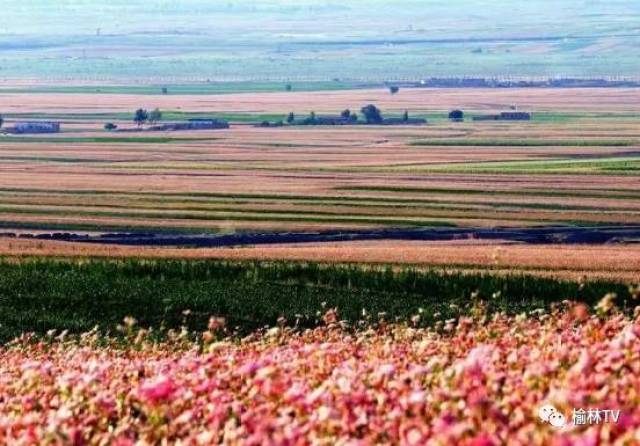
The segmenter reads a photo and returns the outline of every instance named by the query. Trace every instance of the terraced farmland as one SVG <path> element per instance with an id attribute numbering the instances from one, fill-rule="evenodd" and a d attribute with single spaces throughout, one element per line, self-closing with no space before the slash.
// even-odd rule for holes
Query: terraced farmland
<path id="1" fill-rule="evenodd" d="M 262 129 L 238 123 L 225 131 L 135 134 L 125 137 L 103 133 L 101 117 L 123 118 L 142 97 L 119 95 L 100 95 L 100 101 L 89 95 L 2 95 L 9 111 L 8 122 L 22 115 L 44 118 L 63 113 L 64 134 L 44 137 L 3 137 L 0 142 L 0 219 L 6 228 L 224 231 L 353 229 L 374 227 L 580 225 L 640 223 L 640 116 L 630 107 L 640 96 L 637 90 L 441 91 L 415 90 L 394 96 L 372 91 L 178 97 L 143 97 L 154 105 L 180 107 L 182 113 L 234 113 L 245 118 L 300 112 L 302 106 L 319 110 L 356 109 L 368 101 L 379 103 L 388 114 L 398 114 L 404 109 L 431 119 L 430 125 L 421 127 L 303 127 Z M 520 101 L 531 105 L 533 122 L 479 122 L 451 123 L 444 119 L 449 108 L 464 108 L 469 116 Z M 133 125 L 116 120 L 121 126 Z"/>

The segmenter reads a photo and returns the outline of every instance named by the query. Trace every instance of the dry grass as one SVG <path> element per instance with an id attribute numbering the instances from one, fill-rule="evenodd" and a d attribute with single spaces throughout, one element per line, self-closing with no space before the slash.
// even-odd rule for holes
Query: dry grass
<path id="1" fill-rule="evenodd" d="M 521 173 L 434 172 L 427 169 L 442 166 L 471 166 L 475 163 L 568 160 L 636 159 L 640 151 L 640 120 L 634 117 L 640 97 L 640 89 L 546 90 L 404 90 L 392 97 L 386 90 L 303 93 L 242 94 L 218 96 L 160 96 L 102 95 L 34 94 L 0 94 L 6 112 L 93 113 L 128 112 L 140 106 L 186 111 L 270 113 L 338 111 L 374 102 L 386 111 L 430 112 L 455 108 L 478 111 L 499 111 L 513 104 L 534 112 L 627 113 L 626 118 L 586 118 L 528 123 L 480 122 L 450 123 L 442 120 L 423 127 L 318 127 L 263 129 L 239 124 L 223 131 L 140 134 L 135 137 L 209 138 L 156 143 L 67 141 L 70 138 L 117 137 L 100 131 L 104 123 L 90 120 L 66 124 L 60 143 L 0 140 L 0 221 L 9 227 L 27 224 L 38 227 L 74 228 L 78 225 L 98 231 L 106 227 L 184 229 L 199 231 L 310 231 L 407 226 L 425 224 L 483 227 L 579 223 L 583 224 L 640 223 L 640 176 L 628 172 L 602 171 L 598 175 Z M 269 246 L 237 249 L 199 250 L 112 247 L 1 240 L 0 255 L 70 255 L 161 256 L 300 260 L 407 264 L 531 271 L 537 274 L 613 276 L 631 281 L 640 269 L 637 247 L 587 247 L 437 244 L 388 242 L 331 245 Z M 516 145 L 523 140 L 566 142 L 539 146 Z M 441 145 L 413 146 L 415 141 L 442 141 Z M 583 146 L 579 142 L 601 140 L 602 146 Z M 614 145 L 615 141 L 631 141 L 630 145 Z M 505 140 L 514 141 L 514 146 L 501 145 Z"/>
<path id="2" fill-rule="evenodd" d="M 342 110 L 346 107 L 354 107 L 373 102 L 388 110 L 446 110 L 457 107 L 478 110 L 501 111 L 515 103 L 523 108 L 542 110 L 618 111 L 625 110 L 635 111 L 640 100 L 640 89 L 442 89 L 404 89 L 397 95 L 391 96 L 385 88 L 373 90 L 358 90 L 352 91 L 252 93 L 199 96 L 195 95 L 143 96 L 128 94 L 100 95 L 98 101 L 94 94 L 0 94 L 5 113 L 32 112 L 74 112 L 81 111 L 85 113 L 134 110 L 140 106 L 175 110 L 267 113 L 271 112 L 284 113 L 289 111 L 306 112 L 313 110 L 318 112 Z"/>
<path id="3" fill-rule="evenodd" d="M 588 279 L 615 279 L 630 283 L 640 283 L 640 245 L 609 245 L 605 246 L 567 245 L 523 245 L 499 242 L 489 243 L 470 240 L 449 242 L 381 241 L 271 245 L 235 248 L 200 248 L 196 249 L 178 248 L 135 247 L 58 242 L 54 241 L 0 238 L 0 256 L 11 257 L 60 257 L 153 258 L 257 260 L 282 260 L 333 263 L 389 264 L 434 267 L 473 272 L 490 270 L 495 273 L 516 273 L 523 272 L 539 276 L 565 278 L 575 280 L 584 277 Z"/>
<path id="4" fill-rule="evenodd" d="M 569 174 L 545 175 L 427 172 L 424 168 L 443 165 L 464 166 L 477 162 L 633 157 L 639 153 L 638 145 L 590 147 L 570 146 L 411 146 L 415 140 L 458 141 L 503 141 L 507 139 L 628 140 L 640 137 L 638 120 L 625 121 L 588 119 L 570 123 L 466 123 L 458 125 L 442 122 L 419 128 L 332 127 L 269 129 L 238 126 L 226 131 L 173 133 L 172 137 L 212 137 L 207 141 L 178 141 L 156 144 L 92 142 L 61 143 L 0 141 L 0 215 L 4 221 L 90 223 L 97 227 L 114 224 L 153 227 L 182 227 L 241 230 L 277 230 L 326 229 L 444 223 L 468 226 L 555 224 L 570 222 L 595 223 L 640 223 L 640 177 L 609 172 L 598 175 Z M 61 137 L 85 137 L 97 134 L 75 129 Z M 367 221 L 344 221 L 345 217 L 361 218 Z M 106 95 L 106 106 L 116 99 Z M 144 216 L 154 210 L 153 217 Z"/>

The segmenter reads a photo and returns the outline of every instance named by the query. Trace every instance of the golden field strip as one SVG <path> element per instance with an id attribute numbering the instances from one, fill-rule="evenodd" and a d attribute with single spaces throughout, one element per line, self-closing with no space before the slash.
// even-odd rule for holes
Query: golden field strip
<path id="1" fill-rule="evenodd" d="M 22 114 L 45 118 L 57 113 L 65 116 L 62 134 L 21 137 L 0 135 L 0 232 L 168 230 L 211 231 L 300 231 L 441 226 L 483 227 L 504 226 L 640 224 L 640 89 L 541 90 L 403 90 L 393 97 L 383 90 L 303 93 L 239 94 L 211 96 L 156 96 L 49 94 L 0 94 L 8 126 Z M 640 249 L 635 245 L 579 246 L 545 245 L 530 246 L 503 242 L 420 242 L 378 241 L 209 249 L 130 247 L 0 238 L 0 256 L 226 258 L 231 259 L 406 264 L 473 271 L 518 272 L 569 278 L 613 278 L 630 282 L 640 281 Z M 107 120 L 116 122 L 121 128 L 133 127 L 131 121 L 107 119 L 110 114 L 129 112 L 140 106 L 168 111 L 253 115 L 319 112 L 336 113 L 346 108 L 354 110 L 373 102 L 390 115 L 402 113 L 434 117 L 426 127 L 378 127 L 374 126 L 258 128 L 236 121 L 228 131 L 108 133 L 101 129 Z M 503 111 L 514 105 L 535 114 L 532 122 L 476 122 L 452 123 L 444 119 L 449 109 L 462 108 L 468 115 Z"/>
<path id="2" fill-rule="evenodd" d="M 543 90 L 404 90 L 393 97 L 383 90 L 305 93 L 240 94 L 211 96 L 159 96 L 44 94 L 0 94 L 0 100 L 7 113 L 69 113 L 73 116 L 63 121 L 63 134 L 22 137 L 0 137 L 0 219 L 5 227 L 96 230 L 138 228 L 204 231 L 269 230 L 311 230 L 450 225 L 475 227 L 574 224 L 640 224 L 640 115 L 634 114 L 640 101 L 639 89 Z M 102 131 L 105 120 L 82 118 L 87 113 L 121 113 L 141 106 L 188 112 L 285 114 L 289 111 L 337 112 L 348 107 L 355 110 L 372 101 L 388 113 L 444 115 L 448 109 L 460 108 L 470 113 L 496 112 L 515 105 L 549 119 L 526 122 L 452 122 L 437 118 L 425 127 L 375 127 L 371 126 L 263 128 L 234 123 L 229 131 L 110 133 Z M 117 122 L 121 127 L 134 126 L 123 120 Z"/>
<path id="3" fill-rule="evenodd" d="M 624 116 L 631 101 L 640 97 L 636 90 L 591 90 L 584 92 L 545 90 L 517 91 L 413 90 L 395 96 L 367 91 L 287 94 L 233 95 L 210 97 L 132 97 L 124 95 L 2 95 L 6 109 L 39 114 L 64 110 L 77 113 L 127 111 L 142 103 L 191 110 L 282 113 L 305 106 L 336 111 L 374 101 L 389 113 L 408 108 L 412 113 L 457 107 L 478 111 L 497 110 L 511 103 L 531 104 L 532 112 L 568 112 L 579 104 L 590 111 L 585 98 L 612 116 L 541 122 L 470 122 L 453 124 L 443 119 L 425 127 L 305 127 L 262 129 L 240 124 L 227 131 L 117 134 L 111 144 L 107 133 L 97 133 L 104 122 L 79 121 L 63 124 L 68 132 L 48 138 L 0 138 L 0 215 L 7 226 L 14 222 L 41 224 L 80 224 L 89 226 L 176 227 L 206 229 L 315 229 L 343 227 L 459 225 L 470 226 L 576 223 L 640 223 L 640 182 L 635 173 L 640 151 L 640 118 Z M 254 107 L 246 106 L 250 97 Z"/>
<path id="4" fill-rule="evenodd" d="M 487 272 L 498 274 L 519 273 L 572 280 L 591 280 L 598 279 L 615 280 L 632 284 L 640 283 L 640 245 L 612 245 L 590 246 L 562 245 L 529 245 L 509 243 L 500 241 L 490 242 L 467 240 L 444 242 L 398 241 L 379 241 L 315 243 L 218 248 L 179 248 L 137 247 L 42 240 L 0 238 L 0 257 L 15 258 L 39 257 L 68 258 L 95 258 L 194 259 L 214 259 L 264 261 L 296 261 L 320 263 L 357 263 L 375 265 L 400 265 L 430 268 L 440 268 L 450 271 Z"/>
<path id="5" fill-rule="evenodd" d="M 640 89 L 632 88 L 601 89 L 597 88 L 542 89 L 403 89 L 399 94 L 391 96 L 385 88 L 371 90 L 226 94 L 222 95 L 156 95 L 107 94 L 37 93 L 0 93 L 3 105 L 3 113 L 58 112 L 90 113 L 119 111 L 130 112 L 141 106 L 151 109 L 157 107 L 166 110 L 263 113 L 275 112 L 284 113 L 291 111 L 302 113 L 311 111 L 332 113 L 348 107 L 355 109 L 372 102 L 384 110 L 409 110 L 415 112 L 461 108 L 469 110 L 482 110 L 503 111 L 513 104 L 534 111 L 615 112 L 626 111 L 637 112 L 640 99 Z"/>

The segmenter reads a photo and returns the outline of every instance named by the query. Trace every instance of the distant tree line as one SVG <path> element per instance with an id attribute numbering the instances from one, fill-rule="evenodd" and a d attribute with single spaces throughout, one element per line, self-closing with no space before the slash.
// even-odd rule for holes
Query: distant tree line
<path id="1" fill-rule="evenodd" d="M 133 121 L 140 127 L 147 123 L 151 125 L 154 125 L 162 120 L 162 112 L 157 108 L 149 112 L 146 110 L 141 108 L 135 111 Z"/>
<path id="2" fill-rule="evenodd" d="M 255 126 L 262 127 L 281 127 L 285 125 L 285 121 L 289 125 L 346 125 L 355 124 L 361 122 L 371 125 L 400 125 L 404 123 L 409 124 L 418 124 L 426 122 L 423 118 L 410 118 L 409 113 L 406 109 L 400 117 L 384 118 L 380 109 L 374 104 L 369 104 L 359 109 L 364 121 L 359 121 L 359 115 L 348 109 L 343 110 L 339 115 L 319 116 L 313 111 L 306 117 L 299 120 L 294 112 L 289 112 L 284 121 L 282 120 L 273 122 L 263 121 Z M 163 120 L 163 114 L 161 110 L 157 108 L 150 111 L 140 108 L 135 111 L 133 118 L 133 122 L 140 128 L 146 124 L 154 125 Z M 451 121 L 458 122 L 464 121 L 464 111 L 456 109 L 448 112 L 448 117 Z M 115 123 L 109 122 L 104 125 L 104 129 L 108 131 L 115 131 L 118 127 Z M 2 127 L 3 121 L 2 115 L 0 118 L 0 127 Z"/>
<path id="3" fill-rule="evenodd" d="M 296 115 L 292 112 L 287 115 L 286 122 L 290 125 L 346 125 L 355 124 L 360 121 L 358 114 L 353 112 L 349 109 L 344 109 L 339 116 L 319 116 L 313 111 L 305 119 L 296 119 Z M 385 119 L 382 114 L 381 110 L 374 104 L 370 104 L 361 108 L 360 112 L 363 118 L 363 123 L 370 125 L 380 125 L 384 124 L 389 125 L 407 123 L 418 124 L 425 120 L 417 119 L 410 119 L 408 111 L 404 111 L 400 118 L 393 118 Z"/>

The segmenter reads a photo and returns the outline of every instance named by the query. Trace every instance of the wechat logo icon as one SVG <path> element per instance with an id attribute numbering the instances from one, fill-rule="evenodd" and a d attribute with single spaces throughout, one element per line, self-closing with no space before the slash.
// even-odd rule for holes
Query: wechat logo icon
<path id="1" fill-rule="evenodd" d="M 554 406 L 548 404 L 540 407 L 538 411 L 538 415 L 541 420 L 545 423 L 547 423 L 554 427 L 559 429 L 564 427 L 566 424 L 566 419 L 564 415 L 557 410 Z"/>

